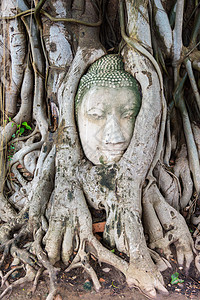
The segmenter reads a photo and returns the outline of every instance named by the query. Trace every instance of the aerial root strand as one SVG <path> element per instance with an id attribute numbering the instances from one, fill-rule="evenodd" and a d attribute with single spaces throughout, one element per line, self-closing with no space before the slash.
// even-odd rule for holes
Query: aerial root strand
<path id="1" fill-rule="evenodd" d="M 53 300 L 55 295 L 56 295 L 57 291 L 56 285 L 57 281 L 57 274 L 60 269 L 53 266 L 51 264 L 41 246 L 42 240 L 45 233 L 42 229 L 43 228 L 39 228 L 35 235 L 35 245 L 34 243 L 35 248 L 35 252 L 37 256 L 39 261 L 42 263 L 43 267 L 47 269 L 48 273 L 49 273 L 50 283 L 49 293 L 46 299 L 47 300 Z"/>

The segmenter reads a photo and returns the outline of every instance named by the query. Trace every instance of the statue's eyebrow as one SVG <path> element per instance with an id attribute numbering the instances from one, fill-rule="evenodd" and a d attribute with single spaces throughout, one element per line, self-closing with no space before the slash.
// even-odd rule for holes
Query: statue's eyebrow
<path id="1" fill-rule="evenodd" d="M 95 102 L 91 101 L 88 103 L 87 104 L 85 110 L 88 112 L 93 109 L 97 109 L 95 108 L 99 109 L 104 110 L 105 107 L 104 106 L 102 102 L 100 101 L 93 101 Z"/>
<path id="2" fill-rule="evenodd" d="M 135 106 L 132 102 L 131 104 L 129 104 L 121 105 L 119 109 L 120 111 L 121 112 L 127 110 L 134 110 Z"/>
<path id="3" fill-rule="evenodd" d="M 95 109 L 100 110 L 103 112 L 104 110 L 98 107 L 94 106 L 95 107 L 92 107 L 88 109 L 85 110 L 88 112 L 89 112 Z"/>
<path id="4" fill-rule="evenodd" d="M 104 111 L 104 107 L 103 107 L 102 103 L 98 103 L 96 104 L 92 104 L 87 106 L 86 108 L 86 112 L 90 112 L 92 110 L 97 109 L 103 111 Z"/>

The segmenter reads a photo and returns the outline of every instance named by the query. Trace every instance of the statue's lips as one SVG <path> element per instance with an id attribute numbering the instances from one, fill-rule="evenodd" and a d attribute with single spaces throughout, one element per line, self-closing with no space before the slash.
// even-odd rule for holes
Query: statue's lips
<path id="1" fill-rule="evenodd" d="M 101 151 L 111 153 L 111 152 L 115 153 L 120 152 L 118 153 L 124 152 L 127 148 L 127 144 L 117 145 L 116 145 L 112 144 L 114 145 L 109 145 L 107 148 L 104 146 L 105 147 L 100 149 Z"/>
<path id="2" fill-rule="evenodd" d="M 110 155 L 122 155 L 123 154 L 125 150 L 116 150 L 114 149 L 110 150 L 106 149 L 102 149 L 103 154 L 104 153 L 108 153 Z"/>

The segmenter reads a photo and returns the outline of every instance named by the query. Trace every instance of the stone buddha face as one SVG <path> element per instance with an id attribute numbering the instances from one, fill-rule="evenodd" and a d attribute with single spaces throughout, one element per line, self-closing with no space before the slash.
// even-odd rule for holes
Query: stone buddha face
<path id="1" fill-rule="evenodd" d="M 119 161 L 129 144 L 132 137 L 136 117 L 140 108 L 141 98 L 136 81 L 130 74 L 124 71 L 121 59 L 117 56 L 108 55 L 102 58 L 93 65 L 91 71 L 84 75 L 79 87 L 78 94 L 77 92 L 76 112 L 78 127 L 82 147 L 86 157 L 95 165 L 107 164 L 105 165 L 113 164 Z M 115 65 L 113 66 L 118 70 L 113 70 L 112 61 Z"/>
<path id="2" fill-rule="evenodd" d="M 130 88 L 126 87 L 111 88 L 109 87 L 92 87 L 84 96 L 81 103 L 78 108 L 78 125 L 81 142 L 86 157 L 95 165 L 104 164 L 112 164 L 119 161 L 130 142 L 133 132 L 135 120 L 138 110 L 137 100 L 134 92 Z"/>

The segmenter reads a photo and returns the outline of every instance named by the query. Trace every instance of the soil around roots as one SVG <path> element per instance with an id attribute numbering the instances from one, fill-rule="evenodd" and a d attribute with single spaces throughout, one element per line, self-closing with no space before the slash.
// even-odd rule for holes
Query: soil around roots
<path id="1" fill-rule="evenodd" d="M 120 272 L 108 265 L 102 263 L 102 268 L 98 267 L 97 275 L 100 276 L 102 287 L 100 291 L 96 292 L 93 287 L 91 281 L 85 271 L 79 268 L 71 271 L 68 273 L 61 272 L 58 276 L 58 294 L 54 299 L 58 300 L 73 299 L 71 300 L 82 299 L 94 300 L 107 299 L 120 299 L 143 300 L 148 299 L 137 290 L 134 288 L 129 288 L 126 283 L 124 276 Z M 165 296 L 158 294 L 157 299 L 162 300 L 177 299 L 175 300 L 199 299 L 200 295 L 200 281 L 195 280 L 191 277 L 185 278 L 182 274 L 179 278 L 184 278 L 184 283 L 173 285 L 170 284 L 170 275 L 173 270 L 164 274 L 166 284 L 169 291 L 169 295 Z M 29 283 L 24 286 L 20 286 L 13 290 L 12 294 L 9 296 L 5 296 L 5 299 L 13 300 L 18 299 L 23 300 L 28 299 L 41 300 L 46 299 L 48 294 L 49 280 L 48 275 L 43 275 L 40 279 L 36 292 L 33 295 L 31 291 L 32 287 L 32 283 Z"/>

